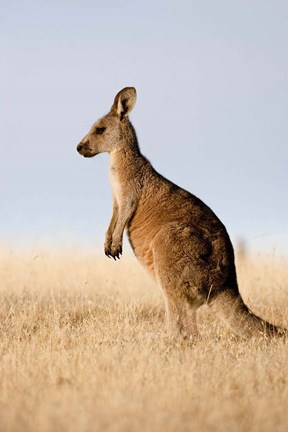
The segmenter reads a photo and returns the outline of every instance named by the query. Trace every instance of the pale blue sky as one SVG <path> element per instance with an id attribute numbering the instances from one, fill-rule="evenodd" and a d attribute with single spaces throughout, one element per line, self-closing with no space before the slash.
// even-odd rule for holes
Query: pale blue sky
<path id="1" fill-rule="evenodd" d="M 103 155 L 87 161 L 76 153 L 75 147 L 94 121 L 108 111 L 117 92 L 124 86 L 136 86 L 139 98 L 131 117 L 137 132 L 142 152 L 148 157 L 159 172 L 198 196 L 212 208 L 225 224 L 233 239 L 244 237 L 252 249 L 288 250 L 288 163 L 288 1 L 219 0 L 183 1 L 89 1 L 13 1 L 0 3 L 1 84 L 0 129 L 1 160 L 0 189 L 1 198 L 0 243 L 18 243 L 31 245 L 46 241 L 59 242 L 79 241 L 82 245 L 102 245 L 111 212 L 111 193 L 108 181 L 108 155 Z"/>

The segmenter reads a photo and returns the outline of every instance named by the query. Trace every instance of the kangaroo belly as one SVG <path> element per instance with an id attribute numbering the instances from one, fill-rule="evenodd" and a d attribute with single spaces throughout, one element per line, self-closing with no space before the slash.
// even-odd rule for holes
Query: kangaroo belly
<path id="1" fill-rule="evenodd" d="M 153 238 L 156 232 L 155 227 L 149 227 L 149 224 L 139 224 L 134 222 L 130 224 L 127 228 L 127 233 L 129 241 L 134 253 L 140 262 L 148 271 L 155 278 L 154 269 L 153 246 Z"/>

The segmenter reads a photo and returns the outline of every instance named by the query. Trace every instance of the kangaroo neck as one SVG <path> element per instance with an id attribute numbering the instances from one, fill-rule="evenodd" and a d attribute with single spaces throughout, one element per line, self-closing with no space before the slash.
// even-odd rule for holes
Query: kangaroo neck
<path id="1" fill-rule="evenodd" d="M 110 170 L 119 176 L 124 179 L 126 177 L 138 179 L 142 176 L 142 169 L 145 158 L 144 158 L 139 149 L 131 148 L 122 148 L 114 151 L 110 153 Z"/>
<path id="2" fill-rule="evenodd" d="M 120 141 L 119 146 L 110 152 L 110 168 L 118 172 L 122 171 L 123 173 L 137 171 L 143 163 L 144 158 L 145 159 L 141 153 L 135 131 L 133 127 L 130 122 L 129 122 L 123 132 L 122 140 Z"/>
<path id="3" fill-rule="evenodd" d="M 134 129 L 129 120 L 123 131 L 122 139 L 117 148 L 110 152 L 110 176 L 122 184 L 123 183 L 130 182 L 134 183 L 134 187 L 139 186 L 141 190 L 144 185 L 146 176 L 152 169 L 150 162 L 143 156 L 140 150 L 136 134 Z"/>

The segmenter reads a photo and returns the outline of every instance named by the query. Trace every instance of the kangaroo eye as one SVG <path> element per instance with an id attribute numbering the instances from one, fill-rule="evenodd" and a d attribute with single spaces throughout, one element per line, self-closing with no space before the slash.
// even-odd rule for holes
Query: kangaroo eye
<path id="1" fill-rule="evenodd" d="M 103 134 L 106 128 L 104 127 L 99 127 L 98 129 L 97 127 L 95 133 L 100 135 Z"/>

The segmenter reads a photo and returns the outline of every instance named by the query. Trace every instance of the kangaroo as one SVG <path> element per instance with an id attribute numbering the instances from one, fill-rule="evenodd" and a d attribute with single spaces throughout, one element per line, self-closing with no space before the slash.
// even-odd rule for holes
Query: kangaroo
<path id="1" fill-rule="evenodd" d="M 171 336 L 195 339 L 198 335 L 196 310 L 205 303 L 217 314 L 225 320 L 234 332 L 244 338 L 253 337 L 263 334 L 273 335 L 277 328 L 265 322 L 251 312 L 244 303 L 238 290 L 233 247 L 225 227 L 211 209 L 198 198 L 170 181 L 158 173 L 141 153 L 135 131 L 128 117 L 136 102 L 136 90 L 132 87 L 126 87 L 117 94 L 111 109 L 108 114 L 96 121 L 77 147 L 78 152 L 85 157 L 92 157 L 103 152 L 110 153 L 110 178 L 113 194 L 113 214 L 106 235 L 104 249 L 107 256 L 116 259 L 121 257 L 123 234 L 125 227 L 132 248 L 137 258 L 161 287 L 164 294 L 168 327 Z"/>

